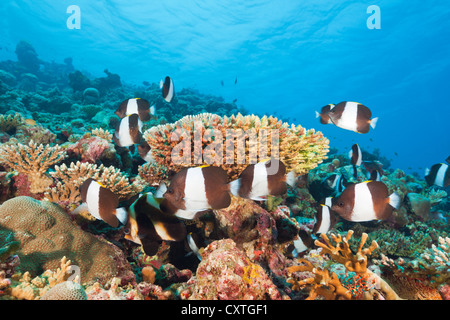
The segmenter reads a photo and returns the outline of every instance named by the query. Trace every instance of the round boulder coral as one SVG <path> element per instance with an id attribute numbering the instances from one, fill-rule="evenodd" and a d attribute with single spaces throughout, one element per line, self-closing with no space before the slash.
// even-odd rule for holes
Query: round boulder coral
<path id="1" fill-rule="evenodd" d="M 11 232 L 14 239 L 21 243 L 21 248 L 17 253 L 21 262 L 16 271 L 29 271 L 32 276 L 36 276 L 47 270 L 57 270 L 60 266 L 60 261 L 65 255 L 72 263 L 80 268 L 80 278 L 82 283 L 87 283 L 93 281 L 107 281 L 115 276 L 125 278 L 132 274 L 130 266 L 122 252 L 115 246 L 108 242 L 82 230 L 75 225 L 61 207 L 50 202 L 36 200 L 30 197 L 22 196 L 5 201 L 0 208 L 0 238 L 11 236 Z"/>
<path id="2" fill-rule="evenodd" d="M 70 281 L 66 281 L 56 285 L 44 294 L 40 299 L 43 300 L 87 300 L 87 295 L 85 291 L 81 285 L 75 282 Z"/>

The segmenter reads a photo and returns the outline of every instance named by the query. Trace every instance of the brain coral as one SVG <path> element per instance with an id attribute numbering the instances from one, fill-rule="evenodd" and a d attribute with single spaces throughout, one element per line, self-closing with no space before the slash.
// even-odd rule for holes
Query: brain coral
<path id="1" fill-rule="evenodd" d="M 72 263 L 80 268 L 80 279 L 82 283 L 88 283 L 92 281 L 107 281 L 113 277 L 128 276 L 132 274 L 131 267 L 120 250 L 110 243 L 80 229 L 72 223 L 69 217 L 58 205 L 45 201 L 39 201 L 30 197 L 22 196 L 5 201 L 0 207 L 0 239 L 8 237 L 12 233 L 15 240 L 21 241 L 21 248 L 17 253 L 20 259 L 20 265 L 16 271 L 29 271 L 32 276 L 36 276 L 47 270 L 56 270 L 60 265 L 61 260 L 65 255 Z"/>

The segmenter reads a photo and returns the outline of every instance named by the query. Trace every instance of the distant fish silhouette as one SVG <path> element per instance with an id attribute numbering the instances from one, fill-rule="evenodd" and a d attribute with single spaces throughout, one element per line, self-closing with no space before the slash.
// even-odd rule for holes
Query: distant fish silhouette
<path id="1" fill-rule="evenodd" d="M 164 82 L 163 81 L 161 78 L 160 83 L 160 87 L 162 90 L 162 95 L 165 100 L 170 103 L 174 95 L 174 88 L 172 79 L 168 76 L 166 76 Z"/>
<path id="2" fill-rule="evenodd" d="M 236 86 L 237 82 L 237 78 L 236 76 L 234 83 Z"/>
<path id="3" fill-rule="evenodd" d="M 221 80 L 221 86 L 224 86 L 224 82 L 225 81 Z"/>

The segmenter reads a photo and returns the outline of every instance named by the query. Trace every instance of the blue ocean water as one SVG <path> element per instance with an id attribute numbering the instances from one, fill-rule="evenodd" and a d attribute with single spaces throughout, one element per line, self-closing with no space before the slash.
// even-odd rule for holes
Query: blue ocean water
<path id="1" fill-rule="evenodd" d="M 157 82 L 168 74 L 174 79 L 176 89 L 195 88 L 201 92 L 223 96 L 228 102 L 237 99 L 238 104 L 257 114 L 275 114 L 306 127 L 322 131 L 330 140 L 330 146 L 346 153 L 356 141 L 366 150 L 380 149 L 381 153 L 392 160 L 391 167 L 421 173 L 433 164 L 444 161 L 450 154 L 449 116 L 450 112 L 450 7 L 445 0 L 427 1 L 335 1 L 331 0 L 305 1 L 280 0 L 274 1 L 167 0 L 163 1 L 133 0 L 90 1 L 84 0 L 1 0 L 0 5 L 0 60 L 15 59 L 14 49 L 18 41 L 25 40 L 33 45 L 42 60 L 62 62 L 65 57 L 72 57 L 74 66 L 95 76 L 101 76 L 105 68 L 120 75 L 122 80 L 130 83 Z M 347 100 L 357 101 L 369 107 L 379 120 L 376 129 L 364 135 L 320 123 L 314 114 L 324 105 Z M 75 4 L 80 10 L 80 29 L 68 29 L 67 22 L 71 15 L 66 9 Z M 366 11 L 370 5 L 378 5 L 380 29 L 369 29 L 367 23 L 372 13 Z"/>

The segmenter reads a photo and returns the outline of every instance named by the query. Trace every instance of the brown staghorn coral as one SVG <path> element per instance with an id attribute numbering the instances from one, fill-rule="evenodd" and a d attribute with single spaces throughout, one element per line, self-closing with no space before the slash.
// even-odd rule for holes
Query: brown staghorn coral
<path id="1" fill-rule="evenodd" d="M 293 284 L 293 290 L 300 290 L 300 288 L 306 285 L 311 285 L 312 287 L 306 300 L 314 300 L 319 297 L 322 297 L 327 300 L 334 300 L 341 299 L 350 300 L 352 296 L 351 292 L 342 285 L 337 275 L 333 272 L 331 275 L 327 269 L 321 269 L 317 268 L 309 261 L 305 259 L 299 259 L 298 263 L 305 263 L 305 265 L 292 266 L 288 268 L 288 272 L 292 273 L 295 272 L 301 272 L 308 271 L 313 273 L 314 277 L 304 279 L 300 281 L 290 278 L 286 282 Z"/>
<path id="2" fill-rule="evenodd" d="M 322 133 L 285 123 L 272 116 L 265 116 L 261 118 L 255 115 L 244 116 L 240 114 L 222 117 L 214 114 L 204 113 L 193 116 L 187 116 L 174 123 L 155 126 L 145 131 L 143 137 L 150 146 L 155 160 L 157 164 L 175 172 L 185 167 L 202 164 L 219 164 L 228 174 L 231 179 L 235 179 L 247 165 L 272 156 L 280 158 L 286 165 L 288 171 L 294 171 L 299 175 L 303 174 L 316 167 L 327 155 L 329 142 Z M 159 181 L 168 177 L 160 176 Z M 173 156 L 178 156 L 174 160 Z"/>
<path id="3" fill-rule="evenodd" d="M 33 193 L 41 193 L 52 184 L 53 180 L 46 173 L 47 169 L 51 166 L 63 160 L 66 156 L 66 152 L 58 145 L 53 146 L 40 144 L 30 141 L 28 145 L 24 145 L 19 143 L 16 145 L 11 145 L 5 144 L 0 147 L 0 162 L 21 173 L 26 174 L 30 183 L 30 191 Z"/>
<path id="4" fill-rule="evenodd" d="M 78 189 L 86 179 L 91 178 L 98 181 L 113 192 L 119 196 L 119 200 L 125 200 L 137 194 L 142 191 L 144 184 L 139 178 L 131 182 L 127 175 L 113 166 L 104 167 L 103 164 L 99 165 L 87 163 L 82 163 L 78 161 L 76 163 L 72 162 L 69 166 L 65 164 L 55 166 L 55 171 L 50 174 L 57 180 L 56 186 L 52 188 L 48 188 L 45 193 L 45 199 L 52 202 L 68 205 L 73 204 L 79 204 L 81 201 L 81 195 Z"/>
<path id="5" fill-rule="evenodd" d="M 368 300 L 373 299 L 380 298 L 380 292 L 383 292 L 383 298 L 389 300 L 402 300 L 388 284 L 377 274 L 367 269 L 367 256 L 371 254 L 379 245 L 374 240 L 368 248 L 363 248 L 369 236 L 363 232 L 356 254 L 352 252 L 349 245 L 349 241 L 353 235 L 353 231 L 349 230 L 344 238 L 340 235 L 331 234 L 331 237 L 335 244 L 334 246 L 327 235 L 322 233 L 321 237 L 325 243 L 316 240 L 315 245 L 321 248 L 323 254 L 327 254 L 335 261 L 345 266 L 346 270 L 351 272 L 355 272 L 358 277 L 362 276 L 366 279 L 370 279 L 370 281 L 376 283 L 376 289 L 371 289 L 363 293 L 363 298 Z M 308 266 L 293 266 L 288 268 L 288 272 L 307 271 L 313 272 L 316 276 L 300 281 L 290 278 L 288 282 L 293 284 L 293 288 L 298 290 L 301 286 L 308 285 L 313 285 L 308 299 L 314 299 L 319 296 L 329 299 L 348 299 L 352 298 L 351 292 L 342 285 L 338 277 L 333 271 L 330 277 L 328 269 L 323 270 L 314 267 L 311 263 L 301 258 L 299 262 L 305 262 Z"/>

